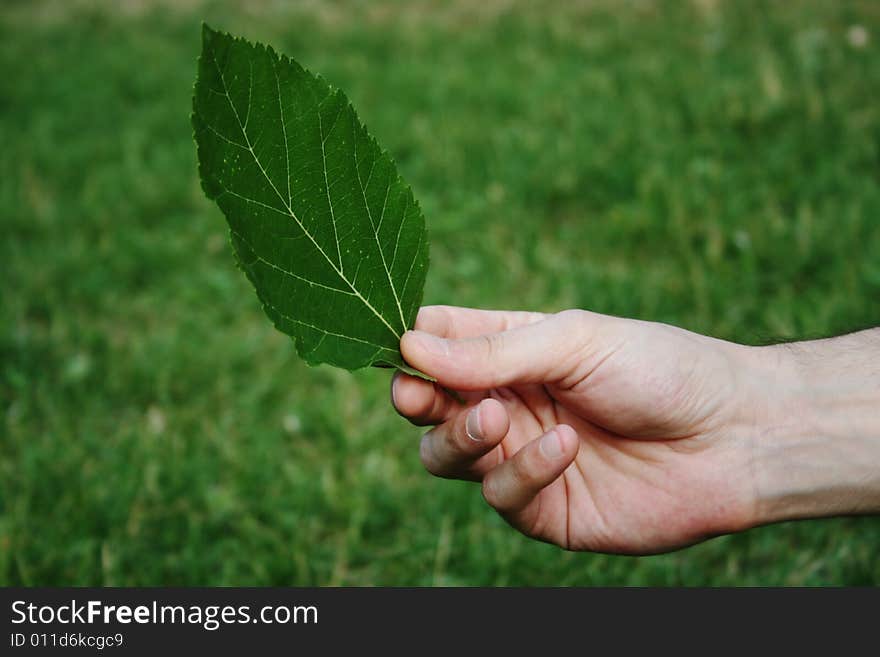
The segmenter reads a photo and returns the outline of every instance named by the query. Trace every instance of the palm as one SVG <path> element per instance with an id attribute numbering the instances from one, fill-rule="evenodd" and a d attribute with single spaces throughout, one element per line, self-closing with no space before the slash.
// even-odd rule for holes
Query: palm
<path id="1" fill-rule="evenodd" d="M 577 457 L 560 478 L 542 490 L 529 506 L 507 519 L 524 533 L 571 549 L 636 553 L 679 546 L 702 539 L 698 528 L 707 526 L 706 517 L 714 513 L 719 491 L 726 489 L 726 482 L 712 474 L 720 471 L 718 460 L 722 458 L 710 436 L 647 440 L 632 439 L 611 433 L 558 401 L 559 391 L 541 385 L 493 389 L 485 394 L 503 403 L 511 421 L 510 430 L 496 450 L 475 462 L 472 477 L 481 479 L 488 469 L 513 456 L 525 445 L 560 423 L 568 424 L 576 430 L 581 442 Z M 711 504 L 694 505 L 693 500 L 712 500 Z"/>

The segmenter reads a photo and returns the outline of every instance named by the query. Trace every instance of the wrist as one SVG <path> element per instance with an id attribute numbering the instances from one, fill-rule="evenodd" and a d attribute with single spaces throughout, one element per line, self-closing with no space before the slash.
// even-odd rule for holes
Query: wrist
<path id="1" fill-rule="evenodd" d="M 836 339 L 756 348 L 752 350 L 754 375 L 752 461 L 755 525 L 791 519 L 880 512 L 880 367 L 880 331 L 872 336 L 857 334 Z"/>

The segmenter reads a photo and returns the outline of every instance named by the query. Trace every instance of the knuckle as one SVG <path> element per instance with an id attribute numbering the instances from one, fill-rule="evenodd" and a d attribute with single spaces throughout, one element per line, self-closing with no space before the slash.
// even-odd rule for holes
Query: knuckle
<path id="1" fill-rule="evenodd" d="M 417 315 L 415 325 L 415 329 L 426 331 L 435 335 L 444 336 L 450 333 L 453 323 L 453 317 L 448 306 L 442 305 L 432 305 L 421 307 Z"/>
<path id="2" fill-rule="evenodd" d="M 529 488 L 530 489 L 535 487 L 538 479 L 535 474 L 535 465 L 533 455 L 531 450 L 523 450 L 522 454 L 518 454 L 519 458 L 514 458 L 511 463 L 511 474 L 517 487 Z"/>
<path id="3" fill-rule="evenodd" d="M 417 313 L 416 320 L 414 326 L 417 328 L 419 328 L 425 324 L 432 313 L 436 312 L 436 306 L 421 306 Z"/>
<path id="4" fill-rule="evenodd" d="M 445 394 L 434 391 L 430 405 L 429 418 L 438 423 L 442 421 L 448 410 L 448 399 Z"/>
<path id="5" fill-rule="evenodd" d="M 443 305 L 441 306 L 433 306 L 433 313 L 435 316 L 437 334 L 443 336 L 449 335 L 453 327 L 453 317 L 448 306 Z"/>
<path id="6" fill-rule="evenodd" d="M 501 352 L 503 339 L 500 334 L 497 333 L 480 336 L 481 348 L 485 355 L 487 360 L 490 362 Z"/>
<path id="7" fill-rule="evenodd" d="M 563 389 L 571 387 L 581 380 L 584 369 L 590 363 L 597 344 L 595 314 L 579 309 L 570 309 L 559 312 L 554 316 L 557 323 L 556 330 L 560 336 L 564 336 L 565 340 L 558 340 L 558 344 L 551 357 L 553 365 L 548 372 L 548 377 L 557 382 Z"/>
<path id="8" fill-rule="evenodd" d="M 579 309 L 569 309 L 558 312 L 556 316 L 561 322 L 568 326 L 574 326 L 580 324 L 584 319 L 586 315 L 586 311 Z"/>

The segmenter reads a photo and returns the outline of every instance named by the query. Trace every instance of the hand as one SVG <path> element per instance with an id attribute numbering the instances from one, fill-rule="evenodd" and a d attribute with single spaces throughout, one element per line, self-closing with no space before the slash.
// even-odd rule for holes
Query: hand
<path id="1" fill-rule="evenodd" d="M 665 325 L 571 310 L 556 314 L 487 311 L 438 306 L 422 308 L 414 330 L 403 336 L 401 350 L 409 364 L 437 378 L 439 385 L 398 373 L 392 383 L 392 400 L 400 413 L 418 425 L 438 425 L 422 438 L 420 452 L 425 468 L 438 476 L 482 481 L 484 498 L 524 534 L 571 549 L 640 554 L 668 551 L 715 535 L 786 519 L 880 512 L 880 328 L 829 339 L 764 347 L 745 347 Z M 464 404 L 453 399 L 444 389 L 460 391 Z"/>
<path id="2" fill-rule="evenodd" d="M 742 380 L 743 363 L 749 359 L 749 349 L 665 325 L 610 317 L 583 311 L 567 311 L 553 315 L 519 312 L 498 312 L 439 306 L 422 308 L 414 330 L 404 336 L 400 347 L 408 363 L 438 380 L 438 385 L 400 373 L 394 377 L 392 395 L 397 410 L 418 425 L 439 425 L 424 436 L 420 452 L 425 467 L 437 476 L 481 481 L 485 499 L 522 533 L 574 550 L 645 553 L 668 550 L 748 526 L 755 515 L 754 479 L 751 464 L 754 415 L 748 412 L 751 391 Z M 459 391 L 466 403 L 454 400 L 442 387 Z"/>

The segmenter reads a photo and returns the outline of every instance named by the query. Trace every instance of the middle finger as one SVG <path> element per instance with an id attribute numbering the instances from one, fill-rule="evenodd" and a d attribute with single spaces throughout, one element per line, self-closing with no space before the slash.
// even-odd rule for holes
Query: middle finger
<path id="1" fill-rule="evenodd" d="M 506 410 L 500 402 L 493 398 L 487 398 L 467 411 L 460 412 L 447 422 L 434 428 L 423 437 L 420 447 L 420 456 L 426 469 L 437 476 L 448 478 L 480 479 L 482 470 L 487 469 L 479 467 L 481 462 L 496 460 L 488 466 L 497 464 L 500 452 L 499 444 L 509 431 L 510 421 Z"/>

